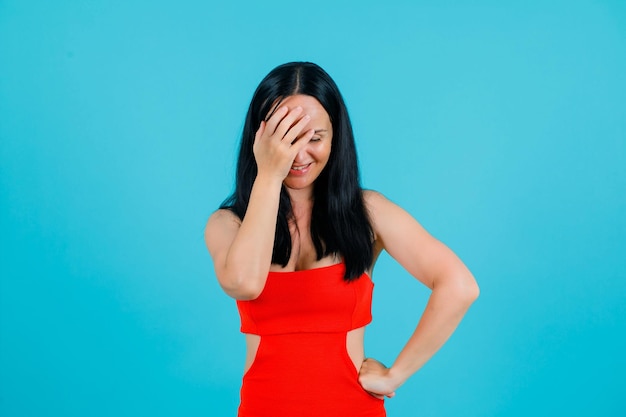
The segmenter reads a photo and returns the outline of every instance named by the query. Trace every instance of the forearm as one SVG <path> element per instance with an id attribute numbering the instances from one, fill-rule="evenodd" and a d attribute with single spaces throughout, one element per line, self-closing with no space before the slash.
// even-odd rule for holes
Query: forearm
<path id="1" fill-rule="evenodd" d="M 455 284 L 443 284 L 434 288 L 421 318 L 414 332 L 392 366 L 389 370 L 389 375 L 394 382 L 396 388 L 403 384 L 407 379 L 424 365 L 441 347 L 449 338 L 459 324 L 467 310 L 478 295 L 478 288 L 472 278 L 471 284 L 463 287 Z"/>
<path id="2" fill-rule="evenodd" d="M 262 290 L 271 264 L 281 187 L 282 183 L 274 178 L 262 177 L 258 176 L 253 185 L 247 210 L 236 236 L 231 245 L 225 258 L 224 273 L 225 278 L 221 280 L 222 287 L 230 295 L 239 299 L 256 298 Z"/>

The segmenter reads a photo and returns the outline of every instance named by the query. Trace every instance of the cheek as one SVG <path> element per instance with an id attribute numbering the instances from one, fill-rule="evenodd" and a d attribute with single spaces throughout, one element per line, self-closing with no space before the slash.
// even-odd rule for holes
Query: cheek
<path id="1" fill-rule="evenodd" d="M 309 148 L 309 152 L 313 157 L 319 161 L 324 160 L 328 160 L 331 152 L 331 145 L 328 143 L 318 142 Z"/>
<path id="2" fill-rule="evenodd" d="M 325 146 L 317 150 L 317 159 L 324 162 L 328 161 L 330 156 L 331 150 L 330 146 Z"/>

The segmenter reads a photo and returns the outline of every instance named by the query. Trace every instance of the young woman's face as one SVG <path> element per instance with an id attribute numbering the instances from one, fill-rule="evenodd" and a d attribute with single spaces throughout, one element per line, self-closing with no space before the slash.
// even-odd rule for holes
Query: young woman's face
<path id="1" fill-rule="evenodd" d="M 288 188 L 296 190 L 311 188 L 314 182 L 318 177 L 328 162 L 331 151 L 332 137 L 332 127 L 329 116 L 317 99 L 311 96 L 303 95 L 290 96 L 283 100 L 280 106 L 286 106 L 290 109 L 300 106 L 303 110 L 302 115 L 310 115 L 310 120 L 308 124 L 304 129 L 303 132 L 309 129 L 314 129 L 315 133 L 310 141 L 296 156 L 288 175 L 284 181 L 284 185 Z"/>

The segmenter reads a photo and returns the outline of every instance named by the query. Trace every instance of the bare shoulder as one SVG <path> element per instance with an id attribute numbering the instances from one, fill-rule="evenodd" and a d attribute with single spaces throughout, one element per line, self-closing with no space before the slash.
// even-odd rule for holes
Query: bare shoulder
<path id="1" fill-rule="evenodd" d="M 363 197 L 366 204 L 370 204 L 371 201 L 376 199 L 385 198 L 380 192 L 374 190 L 368 189 L 364 189 L 363 192 Z"/>
<path id="2" fill-rule="evenodd" d="M 212 214 L 209 218 L 206 225 L 205 232 L 205 236 L 215 231 L 222 231 L 225 229 L 235 228 L 236 230 L 241 225 L 241 221 L 232 211 L 225 209 L 219 209 Z"/>
<path id="3" fill-rule="evenodd" d="M 219 252 L 221 248 L 228 245 L 228 244 L 234 237 L 241 224 L 241 220 L 231 211 L 226 209 L 219 209 L 212 214 L 209 218 L 206 225 L 204 234 L 205 236 L 205 242 L 210 253 L 214 256 Z"/>
<path id="4" fill-rule="evenodd" d="M 240 226 L 241 221 L 231 210 L 225 209 L 220 209 L 211 214 L 208 220 L 207 225 L 214 223 L 234 223 Z"/>
<path id="5" fill-rule="evenodd" d="M 382 223 L 384 223 L 385 218 L 392 216 L 399 211 L 404 212 L 398 205 L 394 203 L 378 191 L 370 190 L 364 190 L 363 195 L 364 201 L 374 229 Z"/>
<path id="6" fill-rule="evenodd" d="M 367 190 L 363 190 L 363 196 L 366 207 L 370 210 L 374 209 L 378 207 L 382 204 L 392 203 L 383 194 L 377 191 L 373 190 L 365 189 Z"/>
<path id="7" fill-rule="evenodd" d="M 378 191 L 370 190 L 364 190 L 363 196 L 366 208 L 368 212 L 376 243 L 382 248 L 389 249 L 386 247 L 389 242 L 390 233 L 397 232 L 401 234 L 403 228 L 413 226 L 416 221 L 405 211 Z"/>
<path id="8" fill-rule="evenodd" d="M 404 241 L 410 237 L 414 239 L 424 239 L 430 237 L 424 229 L 413 216 L 397 204 L 393 202 L 379 192 L 370 190 L 364 191 L 364 199 L 374 231 L 384 244 L 386 249 L 395 242 L 408 243 Z"/>

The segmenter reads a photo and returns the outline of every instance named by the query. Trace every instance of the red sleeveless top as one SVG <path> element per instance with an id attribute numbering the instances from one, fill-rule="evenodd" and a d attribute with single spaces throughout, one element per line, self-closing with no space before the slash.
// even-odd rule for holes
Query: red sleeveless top
<path id="1" fill-rule="evenodd" d="M 374 284 L 366 273 L 351 282 L 344 281 L 345 265 L 341 263 L 330 266 L 293 272 L 270 272 L 263 290 L 258 299 L 236 302 L 241 318 L 241 332 L 260 335 L 261 339 L 253 364 L 243 377 L 238 417 L 385 417 L 384 402 L 368 394 L 358 383 L 358 372 L 346 349 L 346 336 L 348 331 L 362 327 L 371 322 L 371 304 Z"/>
<path id="2" fill-rule="evenodd" d="M 307 332 L 346 332 L 369 324 L 372 320 L 371 309 L 373 286 L 371 279 L 365 273 L 355 281 L 347 282 L 343 279 L 345 268 L 343 262 L 331 266 L 291 272 L 270 272 L 263 290 L 258 298 L 248 301 L 237 301 L 241 322 L 241 332 L 262 335 Z"/>

